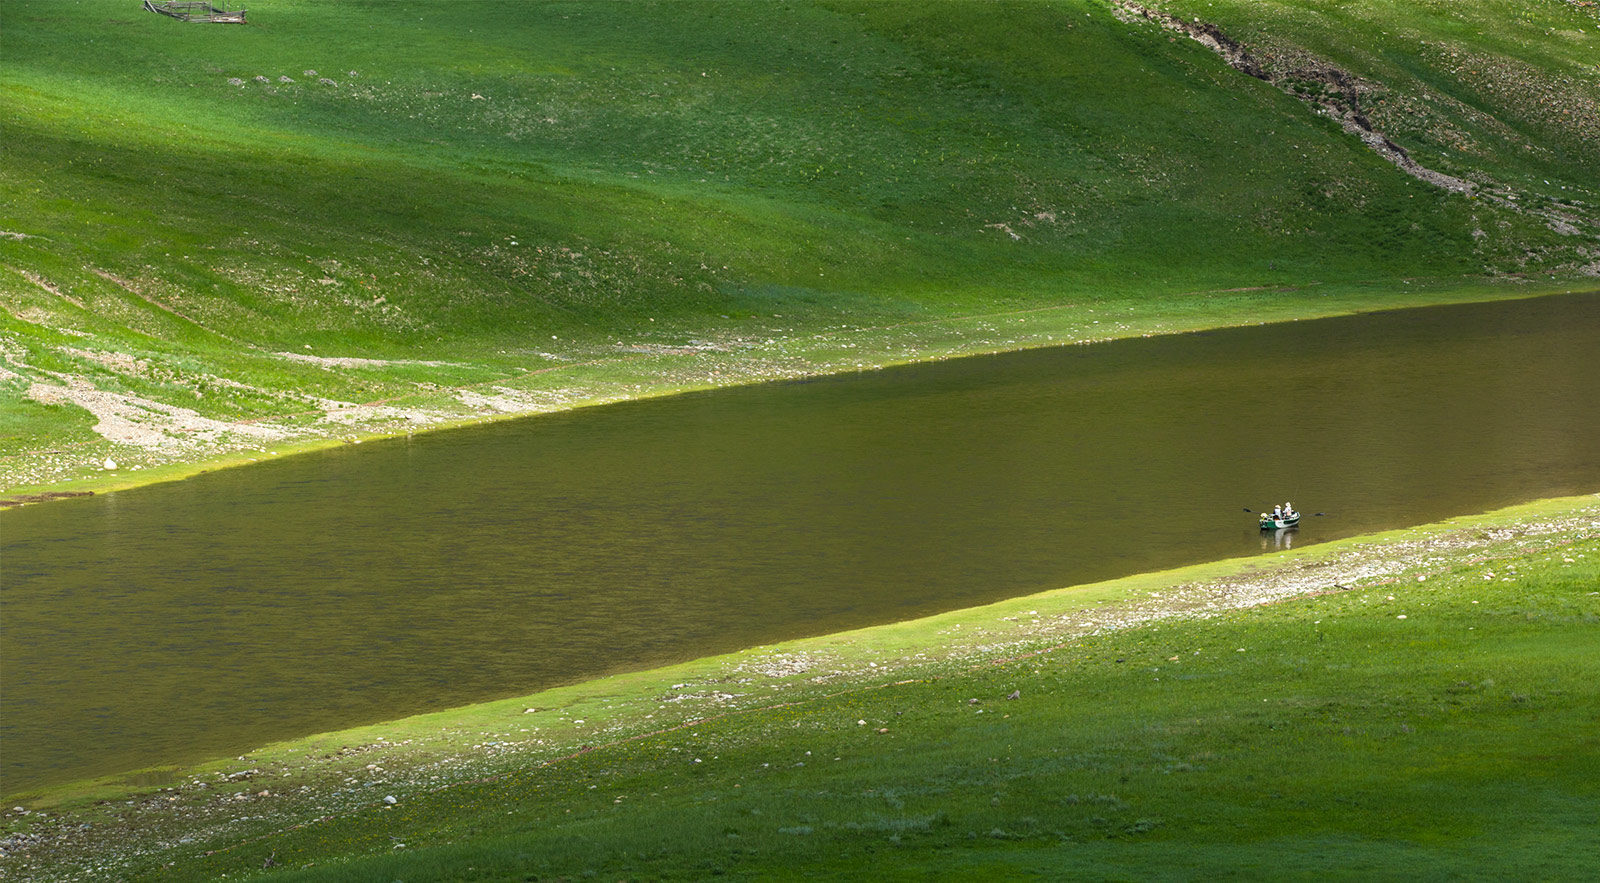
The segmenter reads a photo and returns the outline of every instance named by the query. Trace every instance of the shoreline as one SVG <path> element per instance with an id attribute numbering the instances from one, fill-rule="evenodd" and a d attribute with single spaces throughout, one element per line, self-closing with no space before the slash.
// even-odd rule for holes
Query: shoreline
<path id="1" fill-rule="evenodd" d="M 935 667 L 955 658 L 980 666 L 1024 655 L 1053 652 L 1075 637 L 1136 628 L 1169 619 L 1207 619 L 1239 610 L 1351 589 L 1363 582 L 1394 583 L 1399 575 L 1440 569 L 1442 551 L 1469 559 L 1514 537 L 1565 535 L 1567 542 L 1600 538 L 1600 491 L 1573 496 L 1541 499 L 1484 512 L 1258 555 L 1231 558 L 1059 588 L 938 614 L 774 643 L 652 668 L 610 674 L 528 693 L 263 744 L 241 756 L 154 766 L 9 793 L 4 799 L 43 808 L 134 798 L 244 763 L 281 763 L 290 758 L 316 758 L 337 768 L 348 755 L 378 751 L 411 746 L 423 756 L 456 750 L 469 730 L 488 722 L 567 709 L 565 730 L 579 752 L 593 749 L 596 737 L 639 738 L 708 718 L 759 710 L 790 687 L 825 686 L 870 674 L 879 664 L 859 668 L 864 656 L 880 660 L 884 673 L 923 675 L 919 668 L 930 658 Z M 663 690 L 681 697 L 670 702 L 695 712 L 662 728 L 626 733 L 610 728 L 603 708 L 622 697 L 653 698 Z M 730 672 L 756 673 L 772 680 L 776 691 L 751 704 L 717 689 L 699 696 L 683 687 L 731 681 Z M 804 684 L 784 680 L 807 674 Z M 384 734 L 407 734 L 405 742 Z"/>
<path id="2" fill-rule="evenodd" d="M 1576 279 L 1552 281 L 1429 279 L 1413 291 L 1396 282 L 1375 295 L 1368 285 L 1346 286 L 1346 291 L 1320 290 L 1308 298 L 1283 297 L 1289 292 L 1272 287 L 1193 292 L 1197 298 L 1240 297 L 1243 303 L 1185 314 L 1174 304 L 1085 299 L 1020 310 L 935 318 L 897 324 L 795 334 L 759 348 L 656 353 L 620 352 L 604 358 L 364 404 L 341 411 L 341 417 L 363 413 L 378 419 L 389 410 L 403 415 L 363 431 L 328 434 L 321 431 L 272 443 L 235 443 L 156 465 L 106 470 L 99 463 L 127 454 L 105 439 L 80 443 L 70 477 L 16 483 L 0 489 L 0 511 L 62 499 L 134 489 L 268 460 L 424 433 L 442 432 L 587 408 L 732 387 L 835 376 L 933 361 L 1282 322 L 1303 321 L 1379 312 L 1590 293 L 1597 291 Z M 497 393 L 496 400 L 464 414 L 455 399 L 481 387 Z M 296 413 L 234 421 L 234 426 L 288 427 L 306 415 Z M 506 392 L 539 393 L 553 382 L 562 394 L 556 403 L 516 400 Z M 1132 315 L 1102 331 L 1092 316 L 1126 308 Z M 69 453 L 60 449 L 22 452 L 3 459 L 14 460 Z M 802 345 L 801 353 L 786 353 L 786 364 L 775 365 L 771 352 Z"/>
<path id="3" fill-rule="evenodd" d="M 1374 624 L 1422 617 L 1452 584 L 1491 587 L 1565 567 L 1593 574 L 1600 552 L 1600 492 L 1551 499 L 1264 555 L 1236 558 L 1054 590 L 922 618 L 763 646 L 647 670 L 617 674 L 518 696 L 268 744 L 236 757 L 152 768 L 12 796 L 0 810 L 0 863 L 33 880 L 115 876 L 203 879 L 268 867 L 335 867 L 348 860 L 412 860 L 394 850 L 450 846 L 485 820 L 505 819 L 503 800 L 533 801 L 554 833 L 565 824 L 588 825 L 622 806 L 624 795 L 593 791 L 619 765 L 651 778 L 628 789 L 701 792 L 700 761 L 716 794 L 757 796 L 758 780 L 721 772 L 716 751 L 779 758 L 850 734 L 857 751 L 951 750 L 947 744 L 917 742 L 912 720 L 990 713 L 991 727 L 1026 727 L 1026 703 L 1008 704 L 1015 677 L 1031 672 L 1087 673 L 1130 656 L 1126 676 L 1161 682 L 1168 652 L 1207 644 L 1206 657 L 1173 656 L 1177 685 L 1243 653 L 1261 619 L 1294 621 L 1300 635 L 1340 634 L 1358 611 Z M 422 836 L 418 824 L 460 833 L 443 840 Z M 829 775 L 819 755 L 814 773 L 798 768 L 781 776 Z M 1336 627 L 1316 625 L 1340 607 L 1347 611 Z M 1473 608 L 1476 614 L 1504 620 L 1506 609 Z"/>

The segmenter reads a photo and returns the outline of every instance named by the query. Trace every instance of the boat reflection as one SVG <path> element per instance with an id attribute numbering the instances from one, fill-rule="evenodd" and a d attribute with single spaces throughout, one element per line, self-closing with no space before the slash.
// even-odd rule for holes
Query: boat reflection
<path id="1" fill-rule="evenodd" d="M 1293 540 L 1297 532 L 1297 527 L 1288 527 L 1269 531 L 1261 531 L 1261 547 L 1263 551 L 1292 549 Z"/>

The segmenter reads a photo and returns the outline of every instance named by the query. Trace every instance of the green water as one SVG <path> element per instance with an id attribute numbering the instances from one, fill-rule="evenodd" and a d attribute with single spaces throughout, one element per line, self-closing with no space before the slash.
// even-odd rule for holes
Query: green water
<path id="1" fill-rule="evenodd" d="M 4 791 L 243 750 L 265 741 L 518 693 L 604 673 L 970 605 L 1042 589 L 1273 548 L 1244 511 L 1289 498 L 1309 516 L 1293 541 L 1309 543 L 1600 487 L 1600 294 L 1381 314 L 1020 353 L 640 402 L 301 456 L 183 482 L 0 513 L 4 574 L 0 649 Z"/>

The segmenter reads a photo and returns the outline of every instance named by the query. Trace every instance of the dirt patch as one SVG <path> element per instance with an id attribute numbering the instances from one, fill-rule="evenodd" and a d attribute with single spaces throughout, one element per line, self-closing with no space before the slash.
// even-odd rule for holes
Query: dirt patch
<path id="1" fill-rule="evenodd" d="M 548 390 L 536 389 L 526 390 L 496 385 L 487 394 L 473 389 L 460 389 L 455 392 L 456 399 L 465 406 L 480 411 L 492 411 L 505 414 L 540 413 L 566 408 L 585 397 L 583 390 L 561 388 Z"/>
<path id="2" fill-rule="evenodd" d="M 308 354 L 288 352 L 277 352 L 272 355 L 293 361 L 317 365 L 326 369 L 343 368 L 384 368 L 399 365 L 412 365 L 428 367 L 450 367 L 456 364 L 442 361 L 424 360 L 392 360 L 350 357 L 325 357 Z"/>
<path id="3" fill-rule="evenodd" d="M 139 377 L 147 376 L 149 369 L 149 362 L 125 353 L 88 350 L 67 347 L 60 349 L 63 353 L 98 364 L 116 373 L 128 376 Z"/>
<path id="4" fill-rule="evenodd" d="M 87 496 L 93 496 L 93 492 L 75 492 L 60 491 L 35 494 L 26 494 L 0 499 L 0 508 L 16 507 L 32 503 L 47 502 L 53 500 Z"/>
<path id="5" fill-rule="evenodd" d="M 351 407 L 325 411 L 320 422 L 346 427 L 359 426 L 366 431 L 371 431 L 377 426 L 396 423 L 418 426 L 424 426 L 445 421 L 450 418 L 442 414 L 422 409 L 408 409 L 384 405 L 357 405 Z"/>
<path id="6" fill-rule="evenodd" d="M 109 441 L 152 449 L 171 446 L 176 438 L 182 438 L 216 444 L 231 436 L 240 436 L 260 441 L 278 440 L 288 434 L 273 427 L 229 423 L 205 417 L 192 410 L 136 396 L 100 390 L 84 380 L 71 377 L 64 386 L 35 381 L 28 389 L 27 397 L 44 404 L 71 404 L 88 411 L 98 419 L 93 430 Z"/>

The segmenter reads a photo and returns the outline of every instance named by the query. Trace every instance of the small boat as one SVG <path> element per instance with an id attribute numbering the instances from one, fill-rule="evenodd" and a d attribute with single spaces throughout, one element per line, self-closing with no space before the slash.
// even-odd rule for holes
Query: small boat
<path id="1" fill-rule="evenodd" d="M 1260 518 L 1260 529 L 1265 530 L 1279 530 L 1296 527 L 1301 519 L 1301 513 L 1295 512 L 1287 516 L 1276 517 L 1270 513 L 1261 513 Z"/>
<path id="2" fill-rule="evenodd" d="M 204 0 L 144 0 L 143 5 L 145 10 L 189 22 L 235 23 L 246 24 L 246 10 L 229 11 L 213 6 Z"/>

